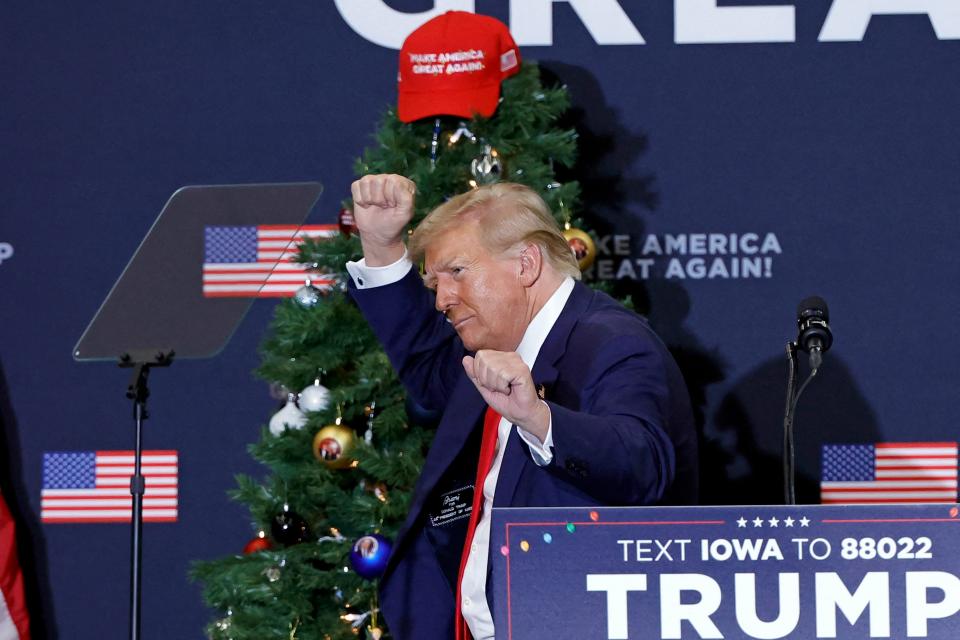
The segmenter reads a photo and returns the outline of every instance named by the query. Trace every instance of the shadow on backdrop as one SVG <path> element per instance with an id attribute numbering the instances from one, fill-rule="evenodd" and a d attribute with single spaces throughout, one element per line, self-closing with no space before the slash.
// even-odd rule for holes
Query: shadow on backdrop
<path id="1" fill-rule="evenodd" d="M 567 115 L 559 122 L 560 126 L 574 128 L 579 133 L 577 162 L 571 170 L 557 169 L 558 180 L 579 180 L 582 190 L 582 212 L 590 216 L 593 229 L 599 237 L 616 234 L 630 234 L 635 243 L 646 235 L 642 217 L 627 212 L 641 208 L 654 213 L 661 203 L 654 173 L 636 167 L 649 147 L 649 138 L 645 133 L 623 126 L 618 112 L 606 104 L 602 87 L 590 71 L 573 65 L 548 61 L 540 63 L 544 84 L 565 84 L 569 88 L 572 105 Z M 666 344 L 684 376 L 691 398 L 700 446 L 700 470 L 701 502 L 706 487 L 723 480 L 704 466 L 712 459 L 711 445 L 704 437 L 707 409 L 707 387 L 724 379 L 723 364 L 717 352 L 708 350 L 685 325 L 691 306 L 690 296 L 680 282 L 674 280 L 619 278 L 603 288 L 619 299 L 629 298 L 637 312 L 647 317 L 652 327 Z M 715 489 L 727 493 L 721 486 Z M 632 256 L 618 256 L 619 260 Z"/>
<path id="2" fill-rule="evenodd" d="M 53 599 L 48 576 L 46 542 L 38 517 L 30 508 L 29 495 L 23 476 L 18 426 L 11 401 L 2 361 L 0 361 L 0 487 L 16 523 L 16 541 L 20 565 L 23 572 L 25 592 L 30 618 L 30 635 L 33 640 L 43 640 L 56 638 L 52 605 Z"/>
<path id="3" fill-rule="evenodd" d="M 630 169 L 649 149 L 649 139 L 645 132 L 623 126 L 618 112 L 606 103 L 602 87 L 590 70 L 573 65 L 551 61 L 541 61 L 540 66 L 543 84 L 547 86 L 558 84 L 568 86 L 572 106 L 557 124 L 564 128 L 573 128 L 579 133 L 577 162 L 570 171 L 558 166 L 558 177 L 563 180 L 579 180 L 584 211 L 614 224 L 595 230 L 601 235 L 622 228 L 615 225 L 629 204 L 637 204 L 650 211 L 657 210 L 660 201 L 653 172 L 636 173 Z M 642 221 L 638 218 L 630 221 L 642 226 Z"/>
<path id="4" fill-rule="evenodd" d="M 787 372 L 786 355 L 769 359 L 737 381 L 720 403 L 712 419 L 712 429 L 708 430 L 709 449 L 701 453 L 702 483 L 701 499 L 706 504 L 782 504 L 784 500 L 782 461 L 782 434 Z M 794 432 L 797 470 L 796 495 L 798 504 L 819 504 L 820 451 L 823 444 L 859 443 L 872 444 L 881 438 L 874 412 L 861 393 L 845 363 L 833 354 L 827 353 L 820 372 L 800 398 L 796 414 Z M 808 370 L 801 353 L 801 376 L 805 379 Z"/>

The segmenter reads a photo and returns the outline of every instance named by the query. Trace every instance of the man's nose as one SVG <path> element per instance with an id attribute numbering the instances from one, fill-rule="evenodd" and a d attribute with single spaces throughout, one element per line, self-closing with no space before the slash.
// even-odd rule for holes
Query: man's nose
<path id="1" fill-rule="evenodd" d="M 446 283 L 442 282 L 438 282 L 436 289 L 436 299 L 435 303 L 437 310 L 445 314 L 457 303 L 457 297 L 453 287 Z"/>

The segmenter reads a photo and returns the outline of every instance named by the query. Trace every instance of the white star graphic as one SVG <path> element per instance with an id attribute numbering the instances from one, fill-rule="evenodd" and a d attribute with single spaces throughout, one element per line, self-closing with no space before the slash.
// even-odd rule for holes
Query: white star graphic
<path id="1" fill-rule="evenodd" d="M 778 527 L 779 521 L 776 517 L 771 517 L 768 522 L 771 527 Z"/>
<path id="2" fill-rule="evenodd" d="M 793 517 L 788 517 L 783 520 L 785 526 L 788 527 L 793 527 L 794 522 L 796 522 L 791 518 Z"/>
<path id="3" fill-rule="evenodd" d="M 802 517 L 799 522 L 800 522 L 801 527 L 808 527 L 810 522 L 808 518 L 804 517 Z"/>
<path id="4" fill-rule="evenodd" d="M 755 528 L 758 527 L 762 527 L 763 521 L 760 517 L 758 517 L 753 520 L 753 524 Z"/>
<path id="5" fill-rule="evenodd" d="M 745 520 L 742 516 L 736 521 L 739 528 L 745 528 L 747 523 L 746 518 Z"/>

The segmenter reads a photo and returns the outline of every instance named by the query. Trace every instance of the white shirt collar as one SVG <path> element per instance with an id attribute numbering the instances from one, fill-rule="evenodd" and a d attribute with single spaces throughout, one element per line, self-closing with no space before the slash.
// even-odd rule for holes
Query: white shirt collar
<path id="1" fill-rule="evenodd" d="M 547 336 L 557 320 L 574 288 L 575 281 L 571 277 L 567 276 L 529 324 L 516 351 L 527 366 L 532 369 L 541 348 Z"/>

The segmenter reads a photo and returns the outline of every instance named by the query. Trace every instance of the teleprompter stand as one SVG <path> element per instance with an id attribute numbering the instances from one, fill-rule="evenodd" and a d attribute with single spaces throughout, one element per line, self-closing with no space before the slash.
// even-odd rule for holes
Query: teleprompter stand
<path id="1" fill-rule="evenodd" d="M 161 350 L 152 355 L 124 353 L 121 357 L 118 365 L 123 368 L 132 368 L 133 372 L 126 393 L 127 398 L 133 400 L 133 410 L 135 429 L 134 472 L 129 485 L 132 496 L 131 591 L 130 616 L 130 638 L 138 638 L 140 633 L 142 556 L 143 500 L 146 486 L 145 479 L 141 472 L 142 448 L 142 424 L 148 417 L 146 405 L 149 394 L 147 383 L 150 370 L 155 367 L 167 367 L 173 362 L 174 350 Z"/>
<path id="2" fill-rule="evenodd" d="M 78 361 L 112 361 L 132 370 L 125 396 L 132 401 L 135 432 L 134 471 L 130 481 L 132 534 L 131 555 L 130 640 L 140 639 L 141 609 L 143 506 L 147 489 L 141 466 L 144 422 L 147 418 L 148 380 L 151 369 L 170 366 L 176 353 L 177 360 L 213 358 L 226 346 L 250 305 L 258 287 L 231 297 L 218 287 L 216 297 L 204 293 L 204 266 L 213 263 L 221 271 L 236 268 L 244 272 L 248 285 L 251 271 L 265 285 L 277 262 L 265 261 L 257 254 L 261 227 L 296 229 L 301 226 L 323 190 L 319 182 L 278 184 L 198 186 L 185 187 L 175 191 L 74 348 L 73 357 Z M 291 231 L 288 246 L 296 244 Z M 216 243 L 226 237 L 222 247 Z"/>

